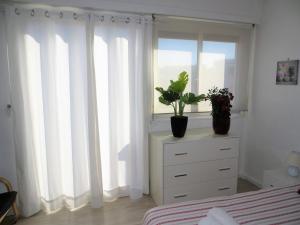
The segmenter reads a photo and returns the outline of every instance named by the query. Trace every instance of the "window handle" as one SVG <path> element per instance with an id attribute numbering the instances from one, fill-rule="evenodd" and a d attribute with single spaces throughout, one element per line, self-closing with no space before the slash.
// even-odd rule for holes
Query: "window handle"
<path id="1" fill-rule="evenodd" d="M 220 191 L 229 190 L 231 188 L 229 187 L 222 187 L 217 189 Z"/>
<path id="2" fill-rule="evenodd" d="M 181 198 L 187 197 L 187 194 L 184 194 L 180 195 L 175 195 L 174 197 L 175 199 L 180 198 Z"/>
<path id="3" fill-rule="evenodd" d="M 188 175 L 186 174 L 180 174 L 173 176 L 176 178 L 180 177 L 184 177 Z"/>
<path id="4" fill-rule="evenodd" d="M 175 156 L 181 156 L 189 154 L 185 152 L 186 153 L 175 153 Z"/>
<path id="5" fill-rule="evenodd" d="M 232 169 L 228 167 L 226 168 L 220 168 L 219 171 L 226 171 Z"/>
<path id="6" fill-rule="evenodd" d="M 232 149 L 229 147 L 227 148 L 221 148 L 218 150 L 223 151 L 227 151 Z"/>

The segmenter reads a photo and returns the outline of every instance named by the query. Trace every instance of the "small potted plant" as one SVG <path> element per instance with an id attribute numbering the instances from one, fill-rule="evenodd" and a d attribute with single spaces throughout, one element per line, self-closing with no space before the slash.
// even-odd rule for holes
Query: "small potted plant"
<path id="1" fill-rule="evenodd" d="M 213 118 L 213 127 L 215 134 L 217 134 L 226 135 L 228 132 L 230 128 L 230 124 L 231 108 L 232 107 L 231 102 L 234 98 L 233 94 L 229 92 L 228 88 L 218 89 L 217 87 L 213 87 L 215 88 L 210 89 L 206 97 L 206 100 L 210 100 L 212 106 L 212 110 L 211 114 Z"/>
<path id="2" fill-rule="evenodd" d="M 163 104 L 173 107 L 174 112 L 174 116 L 171 117 L 171 124 L 172 132 L 174 137 L 184 137 L 188 121 L 188 117 L 183 116 L 185 105 L 189 104 L 194 105 L 199 104 L 197 103 L 205 99 L 205 95 L 203 94 L 197 96 L 193 93 L 183 93 L 185 89 L 188 82 L 188 76 L 187 72 L 183 71 L 179 75 L 176 81 L 171 80 L 169 86 L 167 90 L 165 90 L 161 87 L 156 87 L 155 89 L 160 92 L 161 96 L 159 97 L 159 101 Z"/>

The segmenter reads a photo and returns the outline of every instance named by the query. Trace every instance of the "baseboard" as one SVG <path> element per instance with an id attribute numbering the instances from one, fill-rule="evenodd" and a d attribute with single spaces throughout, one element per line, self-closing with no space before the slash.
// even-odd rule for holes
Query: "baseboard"
<path id="1" fill-rule="evenodd" d="M 248 181 L 252 183 L 258 187 L 261 188 L 263 187 L 262 183 L 256 179 L 251 176 L 250 176 L 245 173 L 239 173 L 239 177 Z"/>

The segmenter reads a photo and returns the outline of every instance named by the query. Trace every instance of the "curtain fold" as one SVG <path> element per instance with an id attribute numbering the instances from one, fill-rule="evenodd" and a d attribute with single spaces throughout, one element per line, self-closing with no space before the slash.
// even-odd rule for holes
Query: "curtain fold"
<path id="1" fill-rule="evenodd" d="M 29 216 L 43 209 L 47 212 L 54 212 L 64 207 L 73 210 L 89 203 L 94 207 L 101 207 L 104 201 L 111 201 L 121 196 L 129 196 L 134 199 L 138 198 L 149 191 L 148 162 L 148 123 L 150 109 L 147 105 L 149 72 L 151 59 L 151 24 L 146 17 L 122 15 L 97 14 L 56 10 L 7 7 L 5 11 L 7 28 L 13 114 L 19 198 L 23 216 Z"/>
<path id="2" fill-rule="evenodd" d="M 90 159 L 90 166 L 91 196 L 91 204 L 93 208 L 101 207 L 103 203 L 102 175 L 101 166 L 100 144 L 98 120 L 97 106 L 96 83 L 94 64 L 93 58 L 94 58 L 93 50 L 94 40 L 94 34 L 93 32 L 94 28 L 94 24 L 91 20 L 87 22 L 87 51 L 88 73 L 88 98 L 89 134 L 89 147 Z"/>

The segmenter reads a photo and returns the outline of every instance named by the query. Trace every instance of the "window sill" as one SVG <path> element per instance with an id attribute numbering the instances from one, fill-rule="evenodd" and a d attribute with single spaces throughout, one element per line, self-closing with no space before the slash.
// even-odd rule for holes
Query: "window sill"
<path id="1" fill-rule="evenodd" d="M 189 118 L 189 119 L 194 120 L 208 120 L 212 118 L 211 113 L 209 112 L 204 112 L 202 113 L 187 113 L 183 115 L 190 117 Z M 153 114 L 152 121 L 151 119 L 151 124 L 156 123 L 164 122 L 166 121 L 170 121 L 170 117 L 174 115 L 172 114 L 167 113 L 165 114 Z M 242 111 L 234 112 L 230 115 L 232 119 L 237 118 L 244 118 L 247 114 L 247 110 Z"/>

